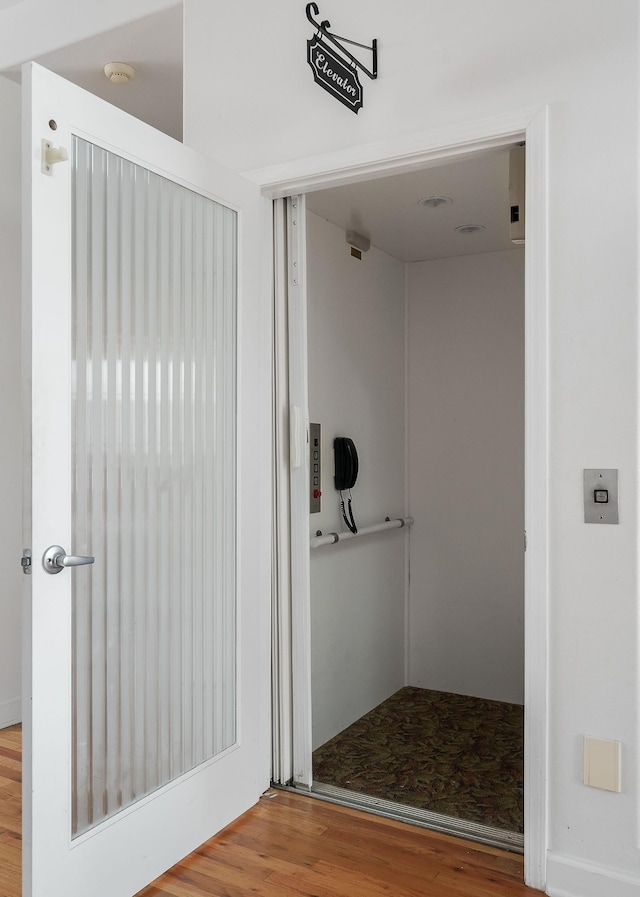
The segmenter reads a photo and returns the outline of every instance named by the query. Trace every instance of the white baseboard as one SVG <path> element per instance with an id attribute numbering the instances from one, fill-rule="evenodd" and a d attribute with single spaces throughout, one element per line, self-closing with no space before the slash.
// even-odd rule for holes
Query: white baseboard
<path id="1" fill-rule="evenodd" d="M 547 859 L 547 894 L 551 897 L 620 897 L 637 897 L 640 892 L 640 876 L 625 874 L 614 868 L 589 863 L 576 858 L 550 852 Z"/>
<path id="2" fill-rule="evenodd" d="M 0 703 L 0 728 L 4 728 L 21 722 L 22 715 L 21 698 L 17 697 Z"/>

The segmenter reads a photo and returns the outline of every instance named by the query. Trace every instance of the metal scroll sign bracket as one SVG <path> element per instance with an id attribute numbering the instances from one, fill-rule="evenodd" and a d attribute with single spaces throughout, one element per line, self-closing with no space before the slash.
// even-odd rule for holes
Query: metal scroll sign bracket
<path id="1" fill-rule="evenodd" d="M 357 73 L 361 71 L 374 81 L 377 77 L 377 39 L 374 39 L 371 46 L 359 43 L 329 32 L 331 26 L 328 20 L 318 21 L 313 17 L 319 15 L 319 9 L 315 1 L 306 5 L 306 16 L 316 31 L 316 35 L 307 42 L 307 60 L 312 69 L 315 82 L 341 102 L 357 114 L 363 105 L 363 89 Z M 345 44 L 362 48 L 372 53 L 372 66 L 370 70 L 346 48 Z"/>

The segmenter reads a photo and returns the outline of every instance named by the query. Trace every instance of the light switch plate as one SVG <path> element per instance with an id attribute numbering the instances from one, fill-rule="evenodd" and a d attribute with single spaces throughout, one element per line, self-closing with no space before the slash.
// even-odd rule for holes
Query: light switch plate
<path id="1" fill-rule="evenodd" d="M 584 784 L 593 787 L 619 793 L 621 789 L 621 745 L 619 741 L 607 740 L 585 736 L 584 743 Z"/>
<path id="2" fill-rule="evenodd" d="M 584 514 L 585 523 L 606 524 L 619 524 L 618 499 L 618 469 L 610 469 L 600 468 L 598 469 L 584 469 Z M 605 503 L 595 501 L 595 492 L 607 491 L 609 500 Z"/>

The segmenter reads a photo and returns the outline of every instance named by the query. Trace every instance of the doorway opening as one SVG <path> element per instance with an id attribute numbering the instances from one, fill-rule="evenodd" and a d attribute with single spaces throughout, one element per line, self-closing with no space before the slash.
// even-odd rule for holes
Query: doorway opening
<path id="1" fill-rule="evenodd" d="M 463 161 L 307 195 L 307 281 L 309 417 L 323 426 L 319 460 L 312 459 L 312 482 L 321 471 L 323 486 L 319 509 L 310 516 L 310 533 L 348 531 L 341 517 L 332 453 L 335 437 L 352 437 L 358 449 L 361 472 L 349 493 L 360 530 L 390 519 L 414 519 L 413 526 L 311 549 L 311 666 L 314 790 L 336 794 L 335 788 L 406 809 L 455 818 L 463 824 L 497 830 L 493 838 L 522 846 L 523 821 L 524 596 L 524 246 L 511 240 L 509 168 L 513 147 L 505 146 Z M 354 257 L 354 232 L 365 238 Z"/>
<path id="2" fill-rule="evenodd" d="M 326 159 L 326 168 L 314 161 L 306 175 L 298 169 L 288 181 L 279 170 L 262 172 L 260 176 L 265 191 L 274 198 L 291 196 L 284 207 L 293 220 L 303 218 L 305 202 L 311 202 L 312 214 L 322 219 L 322 226 L 365 231 L 364 221 L 328 222 L 329 215 L 316 206 L 312 192 L 323 190 L 327 197 L 334 188 L 380 178 L 391 180 L 393 175 L 446 166 L 454 162 L 463 162 L 488 150 L 505 150 L 527 140 L 527 215 L 525 329 L 524 340 L 526 379 L 524 402 L 524 438 L 520 442 L 520 459 L 524 453 L 524 476 L 519 489 L 525 492 L 524 524 L 529 536 L 524 568 L 524 640 L 526 646 L 523 678 L 521 666 L 518 678 L 523 679 L 526 709 L 524 723 L 524 835 L 525 869 L 525 882 L 535 887 L 543 887 L 546 846 L 545 808 L 546 802 L 546 730 L 547 722 L 546 679 L 547 572 L 547 431 L 546 427 L 547 389 L 546 351 L 547 342 L 546 243 L 545 195 L 546 191 L 546 115 L 543 109 L 531 119 L 528 115 L 514 116 L 497 135 L 491 122 L 477 128 L 478 136 L 469 141 L 468 128 L 452 129 L 446 140 L 441 140 L 430 150 L 427 137 L 424 150 L 417 152 L 400 139 L 388 148 L 382 161 L 363 150 L 355 160 L 352 154 Z M 322 423 L 307 404 L 311 396 L 311 380 L 307 391 L 307 348 L 307 278 L 309 274 L 297 260 L 307 257 L 306 234 L 297 234 L 290 220 L 284 243 L 294 266 L 288 272 L 279 269 L 280 259 L 276 251 L 276 286 L 288 277 L 284 292 L 288 297 L 288 376 L 289 393 L 284 404 L 276 387 L 276 402 L 290 422 L 291 458 L 277 452 L 281 483 L 286 483 L 286 490 L 277 490 L 278 499 L 290 507 L 291 533 L 286 545 L 290 555 L 290 601 L 286 589 L 275 589 L 282 608 L 290 607 L 292 639 L 290 655 L 286 650 L 286 626 L 281 626 L 275 642 L 274 699 L 274 781 L 314 791 L 313 750 L 323 739 L 314 740 L 312 720 L 313 662 L 313 624 L 311 554 L 308 537 L 323 528 L 309 517 L 309 472 L 295 447 L 304 445 L 306 423 Z M 374 490 L 364 490 L 363 479 L 353 490 L 353 505 L 358 526 L 366 529 L 372 519 L 363 517 L 370 495 L 374 494 L 386 507 L 381 517 L 408 514 L 409 489 L 399 495 L 397 486 L 390 500 L 377 490 L 378 482 L 374 476 Z M 337 320 L 330 334 L 333 341 L 323 358 L 325 370 L 335 363 L 347 363 L 354 353 L 354 346 L 345 344 L 343 330 L 354 310 L 353 302 L 342 301 Z M 359 452 L 381 437 L 374 424 L 379 401 L 391 387 L 385 380 L 374 399 L 367 400 L 373 428 L 357 445 Z M 332 458 L 323 471 L 323 500 L 330 492 L 337 523 L 341 520 L 332 481 Z M 337 621 L 352 612 L 349 593 L 350 580 L 345 575 L 339 583 L 345 599 L 338 611 Z M 322 552 L 342 552 L 342 558 L 359 543 L 364 553 L 367 537 L 347 544 L 315 549 L 317 557 Z M 495 249 L 470 253 L 477 263 L 481 256 L 522 256 L 522 249 Z M 370 336 L 373 325 L 369 315 L 360 315 L 360 341 Z M 442 685 L 429 690 L 460 694 L 463 690 L 459 684 Z M 388 346 L 372 345 L 371 355 L 377 351 L 379 364 L 389 356 Z M 382 546 L 390 539 L 403 538 L 402 532 L 372 537 Z M 430 267 L 452 265 L 452 259 L 434 258 L 425 261 Z M 355 387 L 362 388 L 367 376 L 353 368 Z M 524 537 L 521 516 L 518 528 L 520 562 L 523 555 Z M 308 337 L 309 345 L 316 340 L 315 324 L 309 315 Z M 368 809 L 381 813 L 380 798 L 368 799 Z M 412 567 L 410 580 L 399 602 L 407 600 L 416 570 Z M 328 264 L 322 271 L 321 278 L 330 284 L 333 269 Z M 483 521 L 477 534 L 480 546 L 486 538 L 487 528 Z M 405 629 L 404 652 L 410 648 L 411 629 L 410 625 Z M 401 305 L 408 305 L 410 289 L 407 277 Z M 347 422 L 339 435 L 355 437 Z M 353 386 L 344 381 L 335 390 L 341 394 Z M 504 695 L 495 695 L 500 703 L 518 703 Z M 276 356 L 282 359 L 282 341 L 276 341 Z M 276 203 L 276 248 L 278 244 L 278 208 Z M 320 661 L 331 667 L 331 657 L 327 654 Z M 469 219 L 455 224 L 482 224 Z M 340 525 L 327 528 L 329 532 L 346 528 Z M 290 690 L 286 680 L 290 668 L 292 684 Z M 276 614 L 276 620 L 286 619 L 286 612 Z M 381 659 L 387 649 L 386 642 L 379 651 Z M 338 733 L 345 729 L 338 723 L 333 732 Z M 374 515 L 377 521 L 381 508 L 378 504 Z M 358 669 L 357 673 L 363 677 L 368 670 Z M 407 331 L 405 341 L 409 343 L 412 333 Z M 281 290 L 276 309 L 282 306 Z M 362 718 L 354 712 L 353 721 Z M 522 296 L 522 277 L 520 273 L 519 281 Z M 292 716 L 288 729 L 287 713 Z M 291 756 L 288 764 L 287 752 L 290 748 Z M 454 557 L 451 566 L 459 563 Z M 361 639 L 361 627 L 356 636 Z M 428 197 L 421 194 L 416 200 Z M 346 242 L 344 232 L 340 240 Z"/>

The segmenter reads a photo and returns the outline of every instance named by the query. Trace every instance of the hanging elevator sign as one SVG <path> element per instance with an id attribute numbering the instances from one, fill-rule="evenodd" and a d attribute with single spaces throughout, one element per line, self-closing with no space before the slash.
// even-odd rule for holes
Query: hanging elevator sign
<path id="1" fill-rule="evenodd" d="M 308 62 L 312 69 L 315 82 L 356 113 L 363 107 L 363 98 L 362 87 L 356 70 L 347 66 L 333 50 L 323 42 L 319 37 L 307 41 L 308 53 Z"/>
<path id="2" fill-rule="evenodd" d="M 337 35 L 329 31 L 330 21 L 317 22 L 312 15 L 319 15 L 319 9 L 314 1 L 306 5 L 306 17 L 316 30 L 316 35 L 307 42 L 307 60 L 313 72 L 315 82 L 341 102 L 357 114 L 363 105 L 363 90 L 358 75 L 358 69 L 372 79 L 377 79 L 377 40 L 373 39 L 371 47 Z M 369 69 L 348 50 L 345 44 L 359 47 L 372 53 L 372 68 Z"/>

